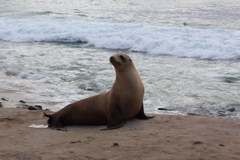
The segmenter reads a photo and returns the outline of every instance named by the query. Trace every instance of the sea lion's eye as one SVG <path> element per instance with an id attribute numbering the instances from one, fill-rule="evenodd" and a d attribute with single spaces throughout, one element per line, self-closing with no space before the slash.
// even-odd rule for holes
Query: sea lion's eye
<path id="1" fill-rule="evenodd" d="M 126 62 L 126 60 L 124 56 L 122 55 L 120 55 L 120 59 L 124 62 Z"/>

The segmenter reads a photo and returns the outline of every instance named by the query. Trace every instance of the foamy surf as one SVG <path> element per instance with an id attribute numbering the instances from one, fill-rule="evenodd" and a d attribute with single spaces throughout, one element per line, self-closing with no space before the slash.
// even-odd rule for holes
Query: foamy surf
<path id="1" fill-rule="evenodd" d="M 40 125 L 32 124 L 29 126 L 27 127 L 34 128 L 40 128 L 41 129 L 48 128 L 48 126 L 46 125 Z"/>
<path id="2" fill-rule="evenodd" d="M 116 49 L 121 49 L 142 52 L 157 55 L 167 54 L 182 57 L 192 57 L 204 59 L 240 59 L 240 31 L 223 29 L 203 29 L 187 27 L 171 27 L 137 23 L 113 23 L 94 21 L 91 22 L 87 21 L 83 21 L 76 19 L 14 19 L 0 18 L 0 40 L 15 42 L 85 42 L 97 48 Z"/>

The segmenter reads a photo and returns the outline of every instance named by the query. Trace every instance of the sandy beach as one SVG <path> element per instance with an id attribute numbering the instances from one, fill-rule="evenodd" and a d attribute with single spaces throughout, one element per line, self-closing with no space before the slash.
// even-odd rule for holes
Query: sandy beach
<path id="1" fill-rule="evenodd" d="M 9 159 L 14 160 L 43 160 L 52 159 L 63 160 L 67 159 L 78 160 L 95 160 L 118 159 L 178 160 L 208 160 L 212 159 L 221 160 L 236 160 L 240 159 L 240 120 L 218 119 L 199 116 L 180 116 L 158 115 L 153 119 L 145 121 L 137 120 L 128 121 L 122 128 L 108 131 L 99 131 L 106 126 L 75 126 L 67 127 L 67 131 L 59 131 L 47 128 L 41 129 L 28 127 L 32 124 L 38 125 L 42 124 L 46 125 L 47 118 L 43 116 L 43 111 L 32 111 L 24 109 L 14 108 L 6 108 L 2 107 L 0 110 L 0 159 L 5 160 Z"/>

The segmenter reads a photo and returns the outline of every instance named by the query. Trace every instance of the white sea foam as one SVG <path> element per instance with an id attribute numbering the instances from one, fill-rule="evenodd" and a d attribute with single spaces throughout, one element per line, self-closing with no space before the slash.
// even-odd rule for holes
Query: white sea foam
<path id="1" fill-rule="evenodd" d="M 184 57 L 191 57 L 215 59 L 235 59 L 240 58 L 240 31 L 223 29 L 200 29 L 188 27 L 171 27 L 145 24 L 135 23 L 118 23 L 96 22 L 81 21 L 76 19 L 12 19 L 0 18 L 0 40 L 16 42 L 77 42 L 82 41 L 99 48 L 116 49 L 128 49 L 134 51 L 144 52 L 150 54 L 157 54 L 155 55 L 166 54 Z"/>
<path id="2" fill-rule="evenodd" d="M 44 128 L 48 128 L 48 126 L 46 125 L 40 125 L 32 124 L 29 126 L 27 127 L 34 128 L 39 128 L 43 129 Z"/>

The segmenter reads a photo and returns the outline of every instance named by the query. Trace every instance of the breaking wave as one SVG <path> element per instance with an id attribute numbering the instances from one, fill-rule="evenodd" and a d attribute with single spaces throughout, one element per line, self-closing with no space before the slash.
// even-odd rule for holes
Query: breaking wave
<path id="1" fill-rule="evenodd" d="M 138 23 L 113 23 L 94 21 L 83 21 L 76 19 L 16 19 L 0 18 L 0 40 L 15 42 L 85 42 L 97 48 L 116 49 L 122 49 L 141 52 L 158 55 L 165 54 L 183 57 L 194 57 L 204 59 L 240 59 L 240 31 L 236 30 L 220 29 L 203 29 L 193 28 L 185 26 L 181 27 L 174 27 L 154 25 Z"/>

